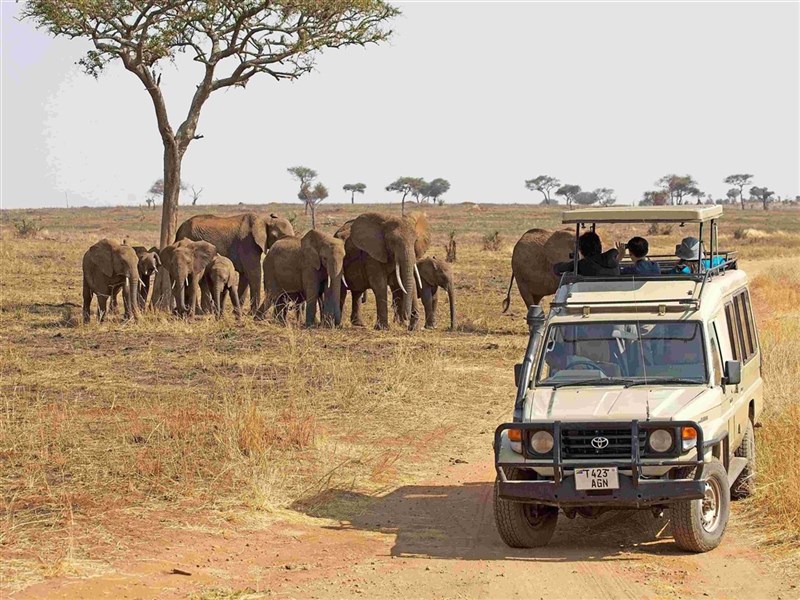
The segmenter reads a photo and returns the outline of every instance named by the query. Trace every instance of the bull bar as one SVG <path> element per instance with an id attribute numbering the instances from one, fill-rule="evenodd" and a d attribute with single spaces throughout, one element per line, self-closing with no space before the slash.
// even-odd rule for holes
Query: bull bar
<path id="1" fill-rule="evenodd" d="M 558 506 L 608 506 L 637 508 L 703 498 L 705 486 L 702 476 L 703 457 L 705 447 L 702 429 L 693 421 L 648 421 L 642 426 L 638 420 L 627 421 L 566 423 L 570 429 L 631 428 L 631 449 L 630 460 L 610 459 L 563 459 L 561 444 L 562 421 L 541 421 L 504 423 L 497 427 L 494 438 L 495 465 L 498 477 L 498 495 L 505 500 Z M 697 459 L 685 460 L 666 458 L 652 458 L 642 459 L 639 444 L 639 430 L 672 429 L 680 430 L 685 427 L 692 428 L 696 434 Z M 524 462 L 500 462 L 502 432 L 510 429 L 529 431 L 547 430 L 553 435 L 552 457 L 528 458 L 523 447 Z M 631 471 L 631 477 L 619 473 L 619 489 L 598 491 L 577 490 L 572 479 L 565 476 L 565 470 L 612 467 Z M 694 476 L 690 479 L 642 479 L 642 467 L 695 467 Z M 524 468 L 553 468 L 553 479 L 537 480 L 509 480 L 504 472 L 505 467 Z M 682 450 L 678 439 L 678 450 Z"/>

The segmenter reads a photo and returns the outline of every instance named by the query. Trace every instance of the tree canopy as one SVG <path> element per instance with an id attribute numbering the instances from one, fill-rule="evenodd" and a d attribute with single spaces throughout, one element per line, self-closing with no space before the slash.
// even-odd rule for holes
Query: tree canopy
<path id="1" fill-rule="evenodd" d="M 762 202 L 763 209 L 768 211 L 768 206 L 772 199 L 774 192 L 765 187 L 752 186 L 749 191 L 751 198 L 754 198 Z"/>
<path id="2" fill-rule="evenodd" d="M 615 190 L 610 188 L 597 188 L 592 192 L 597 196 L 597 200 L 601 206 L 610 206 L 616 203 L 617 197 L 616 199 Z"/>
<path id="3" fill-rule="evenodd" d="M 391 183 L 386 187 L 386 191 L 395 192 L 402 194 L 401 205 L 401 214 L 404 214 L 404 206 L 406 197 L 410 194 L 418 199 L 422 193 L 422 191 L 426 184 L 423 178 L 415 177 L 399 177 L 398 179 Z"/>
<path id="4" fill-rule="evenodd" d="M 356 193 L 363 194 L 365 191 L 366 185 L 362 183 L 356 183 L 354 184 L 346 184 L 343 186 L 343 190 L 351 193 L 351 204 L 354 204 L 354 196 Z"/>
<path id="5" fill-rule="evenodd" d="M 422 198 L 430 198 L 433 202 L 437 202 L 442 195 L 450 189 L 450 182 L 442 178 L 437 178 L 422 186 L 421 192 Z"/>
<path id="6" fill-rule="evenodd" d="M 685 203 L 685 198 L 690 197 L 698 198 L 703 194 L 697 186 L 697 182 L 689 175 L 682 176 L 674 174 L 668 174 L 661 178 L 656 183 L 668 194 L 669 204 L 676 205 L 681 205 Z"/>
<path id="7" fill-rule="evenodd" d="M 726 177 L 723 182 L 729 185 L 735 186 L 739 190 L 738 196 L 740 200 L 743 211 L 745 207 L 744 188 L 752 182 L 753 174 L 733 174 Z"/>
<path id="8" fill-rule="evenodd" d="M 171 242 L 176 230 L 181 161 L 190 143 L 201 136 L 196 133 L 201 109 L 214 91 L 244 86 L 257 74 L 266 74 L 277 80 L 296 79 L 314 68 L 316 58 L 324 49 L 383 42 L 392 34 L 385 24 L 400 11 L 381 0 L 28 0 L 21 11 L 21 16 L 55 36 L 86 39 L 93 45 L 79 62 L 85 72 L 96 77 L 111 63 L 117 60 L 140 81 L 152 101 L 164 151 L 164 196 L 160 243 L 162 247 Z M 166 101 L 161 88 L 162 64 L 175 62 L 179 55 L 186 55 L 201 65 L 202 73 L 193 93 L 188 109 L 176 129 L 170 121 Z"/>
<path id="9" fill-rule="evenodd" d="M 574 194 L 572 198 L 572 202 L 576 204 L 586 206 L 594 204 L 599 200 L 598 196 L 595 192 L 585 191 L 581 191 Z"/>
<path id="10" fill-rule="evenodd" d="M 321 183 L 315 183 L 318 174 L 315 170 L 304 166 L 297 166 L 286 169 L 299 183 L 298 199 L 304 202 L 306 213 L 310 208 L 312 219 L 312 229 L 316 229 L 316 206 L 326 198 L 329 194 L 327 188 Z"/>
<path id="11" fill-rule="evenodd" d="M 575 195 L 581 192 L 581 187 L 578 185 L 566 184 L 561 186 L 556 190 L 555 194 L 564 197 L 568 206 L 571 206 Z"/>
<path id="12" fill-rule="evenodd" d="M 541 175 L 525 181 L 525 186 L 528 190 L 541 192 L 544 197 L 544 204 L 550 204 L 551 200 L 550 192 L 560 186 L 561 182 L 556 178 L 545 175 Z"/>

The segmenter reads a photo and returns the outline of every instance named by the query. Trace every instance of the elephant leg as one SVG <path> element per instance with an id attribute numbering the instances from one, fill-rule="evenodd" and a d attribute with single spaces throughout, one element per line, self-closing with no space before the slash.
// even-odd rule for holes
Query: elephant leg
<path id="1" fill-rule="evenodd" d="M 201 314 L 206 314 L 214 311 L 216 315 L 217 302 L 207 279 L 204 276 L 200 281 L 200 302 Z M 215 284 L 210 284 L 216 288 Z"/>
<path id="2" fill-rule="evenodd" d="M 533 305 L 538 305 L 542 298 L 542 296 L 534 294 L 530 285 L 525 281 L 518 278 L 517 280 L 519 292 L 527 308 Z"/>
<path id="3" fill-rule="evenodd" d="M 83 323 L 89 323 L 91 316 L 91 306 L 92 298 L 93 294 L 88 282 L 84 277 L 83 282 Z"/>
<path id="4" fill-rule="evenodd" d="M 425 328 L 432 329 L 436 327 L 436 308 L 438 301 L 436 289 L 431 286 L 424 284 L 421 291 L 422 302 L 425 313 Z"/>
<path id="5" fill-rule="evenodd" d="M 388 297 L 387 299 L 388 285 L 387 275 L 384 270 L 384 266 L 376 261 L 368 263 L 367 273 L 370 285 L 376 300 L 377 321 L 375 329 L 389 329 L 388 318 Z"/>
<path id="6" fill-rule="evenodd" d="M 391 295 L 392 307 L 394 318 L 394 322 L 404 324 L 407 320 L 407 316 L 403 312 L 403 292 L 397 287 L 391 288 Z"/>
<path id="7" fill-rule="evenodd" d="M 240 273 L 240 276 L 238 288 L 238 294 L 240 301 L 244 302 L 245 296 L 245 292 L 249 289 L 250 285 L 248 277 L 245 273 Z M 252 298 L 251 301 L 252 304 Z"/>
<path id="8" fill-rule="evenodd" d="M 97 295 L 98 301 L 98 318 L 99 322 L 103 322 L 107 314 L 107 306 L 109 298 L 109 295 L 99 294 Z"/>
<path id="9" fill-rule="evenodd" d="M 412 300 L 411 313 L 408 328 L 411 331 L 415 330 L 419 322 L 419 310 L 416 290 L 412 288 L 411 295 Z"/>
<path id="10" fill-rule="evenodd" d="M 241 308 L 240 304 L 237 290 L 232 286 L 228 287 L 228 291 L 233 308 L 236 319 L 239 320 L 241 317 Z"/>
<path id="11" fill-rule="evenodd" d="M 189 296 L 187 304 L 188 306 L 188 314 L 191 318 L 195 317 L 196 311 L 196 307 L 199 295 L 199 284 L 195 275 L 190 275 L 190 284 L 188 290 Z"/>
<path id="12" fill-rule="evenodd" d="M 316 272 L 304 272 L 302 278 L 303 282 L 304 294 L 306 303 L 305 310 L 305 326 L 310 327 L 314 326 L 316 322 L 317 309 L 320 298 L 320 294 L 321 274 Z M 324 314 L 321 309 L 321 320 L 324 319 Z"/>
<path id="13" fill-rule="evenodd" d="M 122 290 L 122 286 L 116 286 L 111 289 L 110 298 L 110 302 L 109 311 L 115 315 L 118 311 L 118 296 L 121 290 Z"/>
<path id="14" fill-rule="evenodd" d="M 246 279 L 249 284 L 250 300 L 251 312 L 254 313 L 258 310 L 261 300 L 261 288 L 263 276 L 262 269 L 262 264 L 259 256 L 251 265 L 246 265 L 247 270 Z"/>
<path id="15" fill-rule="evenodd" d="M 366 292 L 351 290 L 351 300 L 352 298 L 351 315 L 350 320 L 352 325 L 358 327 L 364 327 L 363 320 L 361 314 L 361 304 L 363 303 L 362 299 L 365 293 Z"/>

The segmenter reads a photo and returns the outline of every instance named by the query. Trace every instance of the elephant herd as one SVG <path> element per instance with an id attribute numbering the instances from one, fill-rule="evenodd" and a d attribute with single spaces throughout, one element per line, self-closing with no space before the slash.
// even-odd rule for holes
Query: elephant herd
<path id="1" fill-rule="evenodd" d="M 305 325 L 315 325 L 319 306 L 321 323 L 338 327 L 348 290 L 352 300 L 351 324 L 362 327 L 361 305 L 370 289 L 376 301 L 377 329 L 388 329 L 390 301 L 395 320 L 415 329 L 419 321 L 418 296 L 423 302 L 426 327 L 435 327 L 439 288 L 448 292 L 451 329 L 456 325 L 454 286 L 451 265 L 434 257 L 423 257 L 430 243 L 428 222 L 422 213 L 399 217 L 367 212 L 346 223 L 333 235 L 315 230 L 298 237 L 289 221 L 271 213 L 266 219 L 252 212 L 234 216 L 196 215 L 179 226 L 174 243 L 159 250 L 102 239 L 88 249 L 83 258 L 83 322 L 90 321 L 92 298 L 97 297 L 99 321 L 116 309 L 116 297 L 122 292 L 125 318 L 135 318 L 148 304 L 149 289 L 153 288 L 150 307 L 162 306 L 182 316 L 194 316 L 197 310 L 221 317 L 228 296 L 237 318 L 241 317 L 243 296 L 249 292 L 251 316 L 264 320 L 272 309 L 277 320 L 286 320 L 288 306 L 305 307 Z"/>

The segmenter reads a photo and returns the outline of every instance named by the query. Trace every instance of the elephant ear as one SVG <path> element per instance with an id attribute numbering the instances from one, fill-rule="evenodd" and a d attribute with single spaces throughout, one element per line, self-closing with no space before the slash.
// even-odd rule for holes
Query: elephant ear
<path id="1" fill-rule="evenodd" d="M 305 244 L 302 248 L 302 261 L 303 267 L 311 269 L 315 271 L 321 269 L 321 260 L 318 251 L 311 244 Z"/>
<path id="2" fill-rule="evenodd" d="M 377 215 L 364 214 L 357 218 L 353 221 L 349 240 L 354 245 L 368 254 L 374 259 L 382 263 L 388 263 L 389 259 L 381 221 Z"/>
<path id="3" fill-rule="evenodd" d="M 243 240 L 248 237 L 252 237 L 255 243 L 260 249 L 262 253 L 267 253 L 268 245 L 267 239 L 268 235 L 268 224 L 256 214 L 248 213 L 242 221 L 240 236 Z"/>
<path id="4" fill-rule="evenodd" d="M 102 274 L 107 277 L 111 277 L 113 274 L 113 260 L 112 250 L 108 240 L 102 240 L 89 248 L 88 253 L 90 259 L 93 264 L 97 266 Z"/>
<path id="5" fill-rule="evenodd" d="M 425 213 L 413 213 L 410 217 L 413 222 L 416 235 L 415 246 L 416 259 L 422 258 L 427 251 L 430 244 L 430 236 L 428 222 Z"/>
<path id="6" fill-rule="evenodd" d="M 197 242 L 193 250 L 193 272 L 200 272 L 204 270 L 209 266 L 216 256 L 217 254 L 216 248 L 212 244 L 205 242 Z"/>

